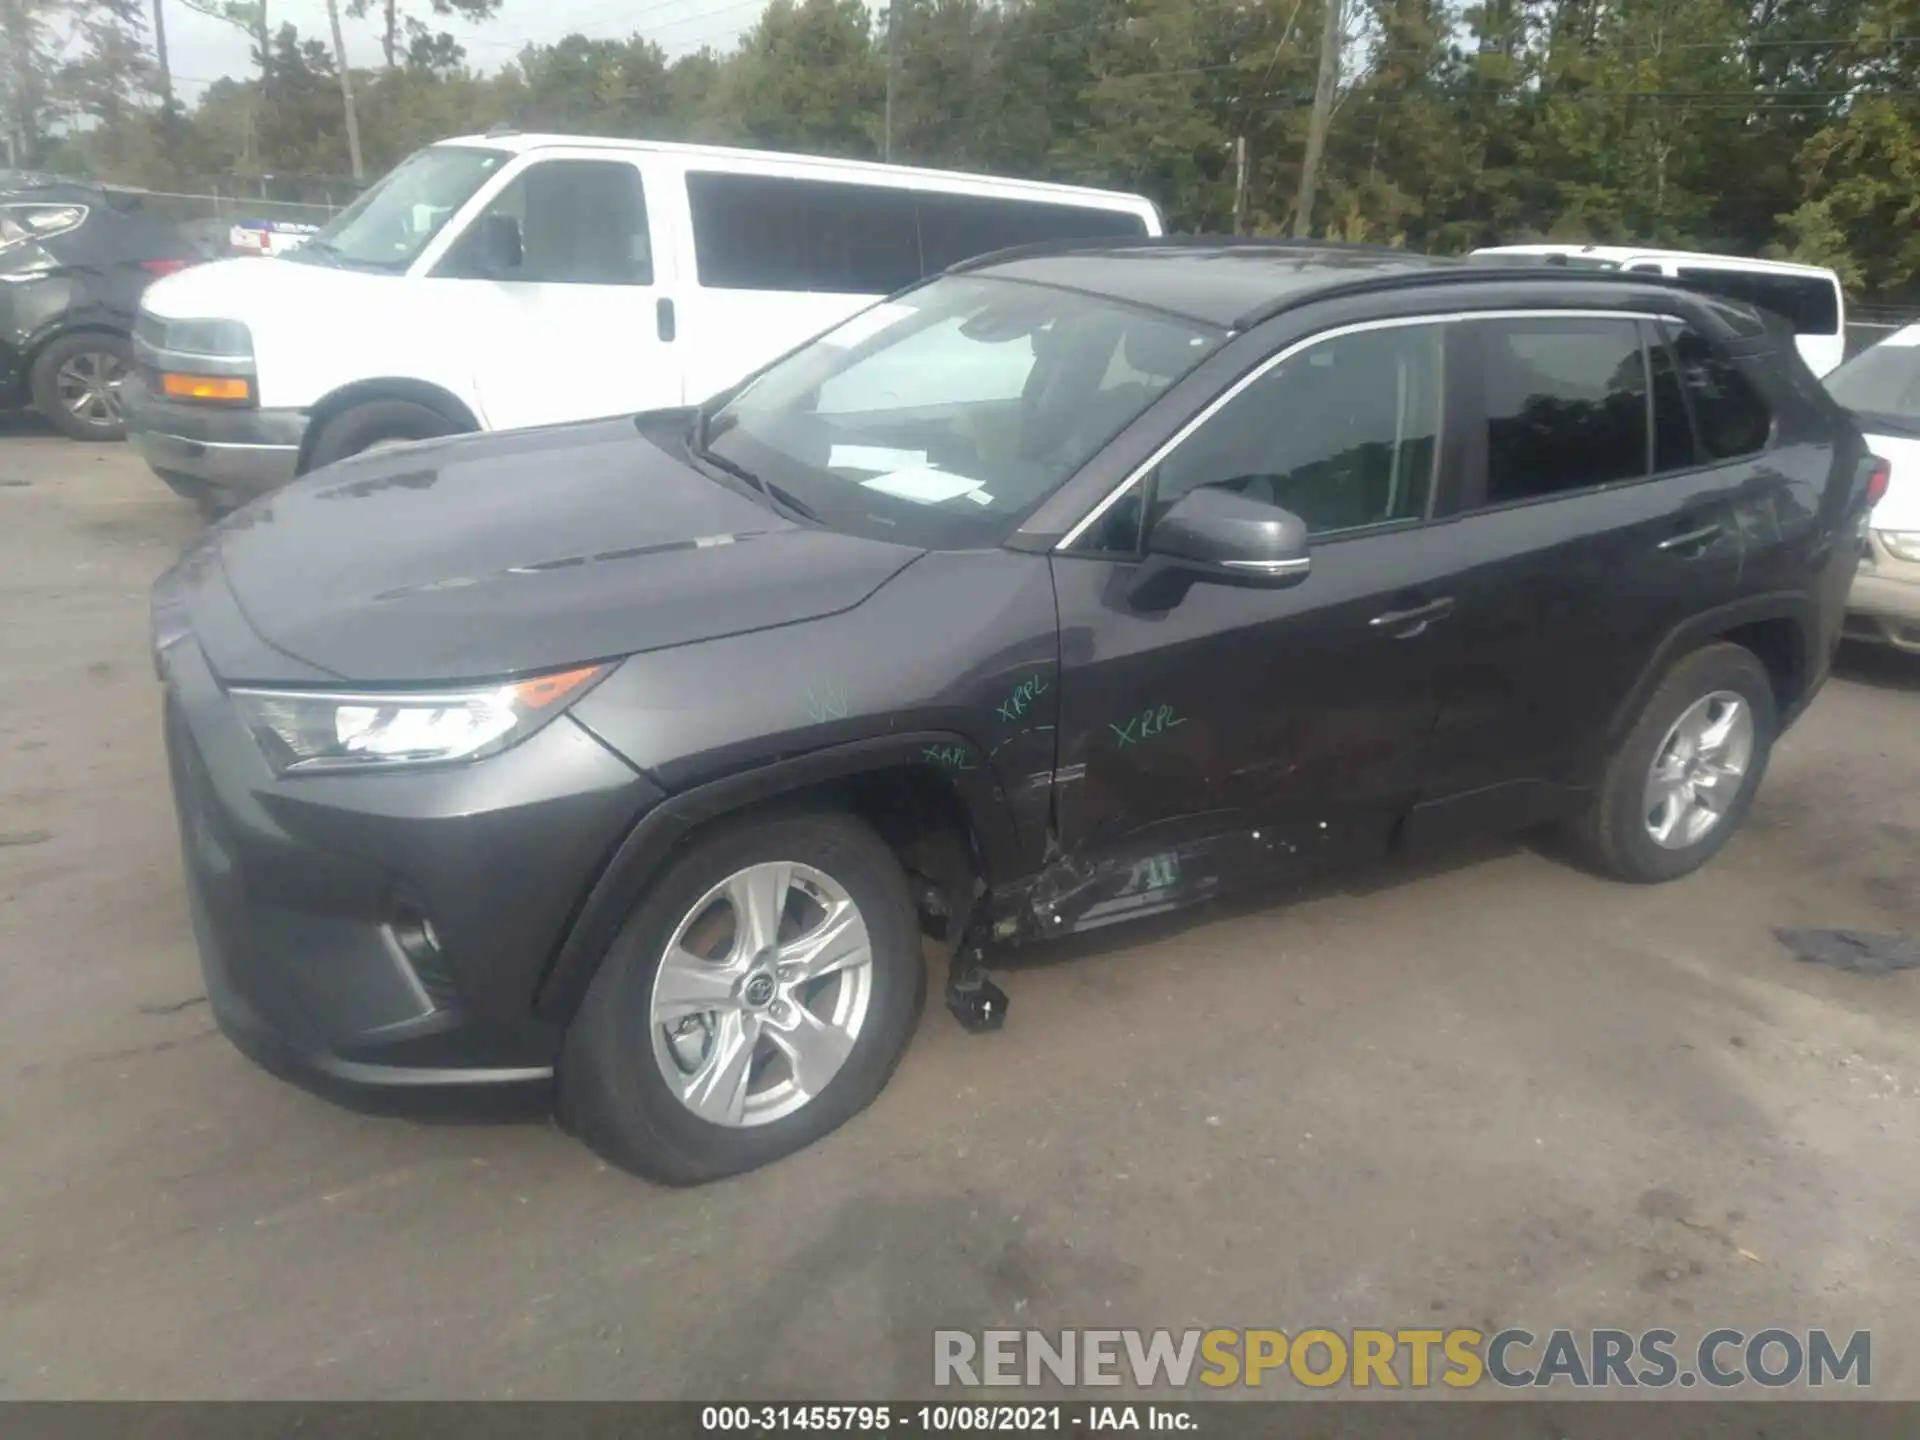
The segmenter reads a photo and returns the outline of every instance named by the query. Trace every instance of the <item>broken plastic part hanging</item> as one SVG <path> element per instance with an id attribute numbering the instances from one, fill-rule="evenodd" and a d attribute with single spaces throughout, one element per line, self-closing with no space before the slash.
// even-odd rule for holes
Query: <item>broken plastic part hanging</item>
<path id="1" fill-rule="evenodd" d="M 1883 974 L 1920 967 L 1920 943 L 1904 936 L 1833 929 L 1794 929 L 1776 928 L 1773 933 L 1801 962 L 1824 964 L 1859 974 Z"/>
<path id="2" fill-rule="evenodd" d="M 982 896 L 976 893 L 950 957 L 945 1001 L 949 1010 L 965 1030 L 976 1034 L 998 1029 L 1004 1023 L 1009 1003 L 1007 995 L 987 977 L 983 963 L 988 930 L 987 907 L 980 903 Z"/>

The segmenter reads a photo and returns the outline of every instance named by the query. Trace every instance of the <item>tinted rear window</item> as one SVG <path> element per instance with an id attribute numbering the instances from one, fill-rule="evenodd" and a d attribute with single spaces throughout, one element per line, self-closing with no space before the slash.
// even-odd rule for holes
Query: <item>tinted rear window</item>
<path id="1" fill-rule="evenodd" d="M 697 274 L 701 285 L 711 288 L 884 295 L 965 259 L 1010 246 L 1045 241 L 1145 235 L 1146 224 L 1138 214 L 1089 207 L 913 191 L 900 188 L 778 177 L 690 171 L 686 180 L 695 236 Z"/>
<path id="2" fill-rule="evenodd" d="M 1678 278 L 1697 289 L 1745 302 L 1782 316 L 1799 335 L 1834 335 L 1840 331 L 1839 301 L 1835 284 L 1824 277 L 1693 266 L 1678 267 Z"/>

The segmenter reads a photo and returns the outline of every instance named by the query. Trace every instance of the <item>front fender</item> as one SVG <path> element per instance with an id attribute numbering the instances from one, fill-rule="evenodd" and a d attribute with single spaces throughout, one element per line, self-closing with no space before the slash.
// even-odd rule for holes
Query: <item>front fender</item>
<path id="1" fill-rule="evenodd" d="M 935 766 L 946 775 L 965 812 L 989 875 L 1013 875 L 1023 867 L 1021 847 L 1007 800 L 987 766 L 957 770 L 935 758 L 973 749 L 965 737 L 944 730 L 901 733 L 838 745 L 751 769 L 671 795 L 641 818 L 618 847 L 584 901 L 563 942 L 542 975 L 533 998 L 535 1013 L 544 1019 L 564 1021 L 573 1014 L 622 924 L 690 833 L 714 821 L 831 783 L 914 766 Z"/>

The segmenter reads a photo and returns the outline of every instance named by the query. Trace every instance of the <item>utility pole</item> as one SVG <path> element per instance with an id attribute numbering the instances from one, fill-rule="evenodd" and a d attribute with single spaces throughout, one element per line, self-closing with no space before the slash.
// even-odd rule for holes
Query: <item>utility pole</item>
<path id="1" fill-rule="evenodd" d="M 1233 235 L 1244 234 L 1248 179 L 1248 156 L 1247 141 L 1245 135 L 1237 135 L 1234 142 L 1235 164 L 1235 183 L 1233 209 Z"/>
<path id="2" fill-rule="evenodd" d="M 892 161 L 894 112 L 898 64 L 897 59 L 898 14 L 899 0 L 888 0 L 885 45 L 886 79 L 885 105 L 883 129 L 883 159 L 888 162 Z"/>
<path id="3" fill-rule="evenodd" d="M 1296 203 L 1293 230 L 1294 238 L 1305 238 L 1311 234 L 1312 216 L 1318 172 L 1325 146 L 1338 74 L 1339 49 L 1341 38 L 1342 0 L 1323 0 L 1325 11 L 1316 85 L 1309 125 L 1309 131 Z"/>
<path id="4" fill-rule="evenodd" d="M 162 120 L 163 129 L 170 137 L 175 125 L 175 101 L 169 60 L 165 21 L 164 0 L 153 0 L 153 27 L 156 55 L 163 101 Z"/>
<path id="5" fill-rule="evenodd" d="M 363 166 L 356 110 L 349 67 L 345 52 L 338 0 L 327 0 L 327 8 L 343 100 L 352 174 L 356 182 L 363 180 Z"/>

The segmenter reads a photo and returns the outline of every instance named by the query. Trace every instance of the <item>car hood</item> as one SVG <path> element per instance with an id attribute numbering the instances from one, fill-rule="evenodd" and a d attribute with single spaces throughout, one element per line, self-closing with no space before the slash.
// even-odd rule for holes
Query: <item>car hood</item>
<path id="1" fill-rule="evenodd" d="M 512 674 L 614 657 L 810 619 L 857 606 L 922 551 L 800 524 L 694 468 L 678 440 L 685 418 L 669 416 L 643 424 L 625 418 L 428 442 L 378 452 L 330 467 L 230 515 L 210 537 L 235 606 L 271 649 L 342 679 L 370 683 L 435 683 Z M 228 680 L 275 678 L 233 673 L 253 661 L 209 653 Z"/>

